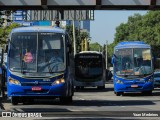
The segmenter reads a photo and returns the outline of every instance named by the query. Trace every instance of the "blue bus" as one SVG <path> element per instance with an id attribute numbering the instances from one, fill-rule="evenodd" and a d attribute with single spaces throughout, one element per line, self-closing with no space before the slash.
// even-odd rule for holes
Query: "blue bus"
<path id="1" fill-rule="evenodd" d="M 74 77 L 72 69 L 72 61 L 70 58 L 72 57 L 71 46 L 70 41 L 68 35 L 65 30 L 61 29 L 58 27 L 37 27 L 34 26 L 30 27 L 22 27 L 13 29 L 10 34 L 8 42 L 7 66 L 5 74 L 5 78 L 7 82 L 7 96 L 11 98 L 11 102 L 14 106 L 21 102 L 23 103 L 30 102 L 36 98 L 59 98 L 61 103 L 72 103 L 72 97 L 74 93 L 74 87 L 73 83 Z"/>
<path id="2" fill-rule="evenodd" d="M 146 95 L 151 95 L 154 88 L 153 72 L 154 72 L 153 67 L 153 59 L 151 51 L 151 46 L 140 41 L 129 41 L 131 42 L 125 41 L 127 42 L 121 42 L 117 45 L 114 48 L 114 53 L 112 59 L 112 61 L 114 69 L 114 91 L 117 96 L 123 95 L 124 92 L 141 92 Z"/>
<path id="3" fill-rule="evenodd" d="M 78 89 L 86 87 L 97 87 L 99 89 L 105 89 L 106 76 L 105 61 L 103 54 L 99 52 L 93 51 L 83 51 L 81 52 L 76 54 L 75 57 L 75 77 L 74 86 Z"/>

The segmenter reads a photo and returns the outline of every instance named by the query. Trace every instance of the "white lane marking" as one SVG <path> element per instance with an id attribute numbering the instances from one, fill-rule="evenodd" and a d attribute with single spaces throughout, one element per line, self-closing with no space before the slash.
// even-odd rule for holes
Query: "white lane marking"
<path id="1" fill-rule="evenodd" d="M 85 99 L 78 97 L 75 98 L 82 100 L 86 100 Z"/>

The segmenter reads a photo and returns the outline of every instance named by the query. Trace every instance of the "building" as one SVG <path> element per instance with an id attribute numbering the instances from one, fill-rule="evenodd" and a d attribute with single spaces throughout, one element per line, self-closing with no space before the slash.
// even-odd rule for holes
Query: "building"
<path id="1" fill-rule="evenodd" d="M 80 25 L 79 22 L 77 21 L 75 21 L 75 27 L 79 28 L 78 27 L 80 26 L 80 29 L 86 29 L 89 34 L 90 32 L 90 20 L 86 20 L 84 21 L 80 21 Z M 67 20 L 66 23 L 66 25 L 71 25 L 72 23 L 72 21 L 71 20 Z"/>

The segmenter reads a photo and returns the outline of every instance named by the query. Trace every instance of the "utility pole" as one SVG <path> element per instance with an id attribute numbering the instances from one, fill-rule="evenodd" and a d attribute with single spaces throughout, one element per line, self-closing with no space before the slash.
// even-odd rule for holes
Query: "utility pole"
<path id="1" fill-rule="evenodd" d="M 101 46 L 99 44 L 99 52 L 101 52 Z"/>
<path id="2" fill-rule="evenodd" d="M 106 39 L 106 69 L 108 69 L 108 57 L 107 53 L 108 49 L 107 51 L 108 41 Z"/>
<path id="3" fill-rule="evenodd" d="M 75 31 L 75 25 L 74 20 L 72 20 L 73 22 L 73 35 L 74 47 L 74 56 L 76 53 L 76 44 Z"/>
<path id="4" fill-rule="evenodd" d="M 79 45 L 81 43 L 80 30 L 81 26 L 80 23 L 81 25 L 80 20 L 79 18 L 78 23 L 78 40 L 77 41 Z M 80 52 L 81 50 L 81 46 L 77 46 L 78 50 L 77 52 Z"/>
<path id="5" fill-rule="evenodd" d="M 86 37 L 85 38 L 84 40 L 85 44 L 85 51 L 88 51 L 88 41 Z"/>

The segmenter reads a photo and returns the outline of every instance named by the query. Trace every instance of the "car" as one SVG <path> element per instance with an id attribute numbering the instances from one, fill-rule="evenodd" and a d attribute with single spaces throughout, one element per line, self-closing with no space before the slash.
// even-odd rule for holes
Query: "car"
<path id="1" fill-rule="evenodd" d="M 157 88 L 158 87 L 159 89 L 160 85 L 160 71 L 156 71 L 158 72 L 154 72 L 154 87 Z"/>

